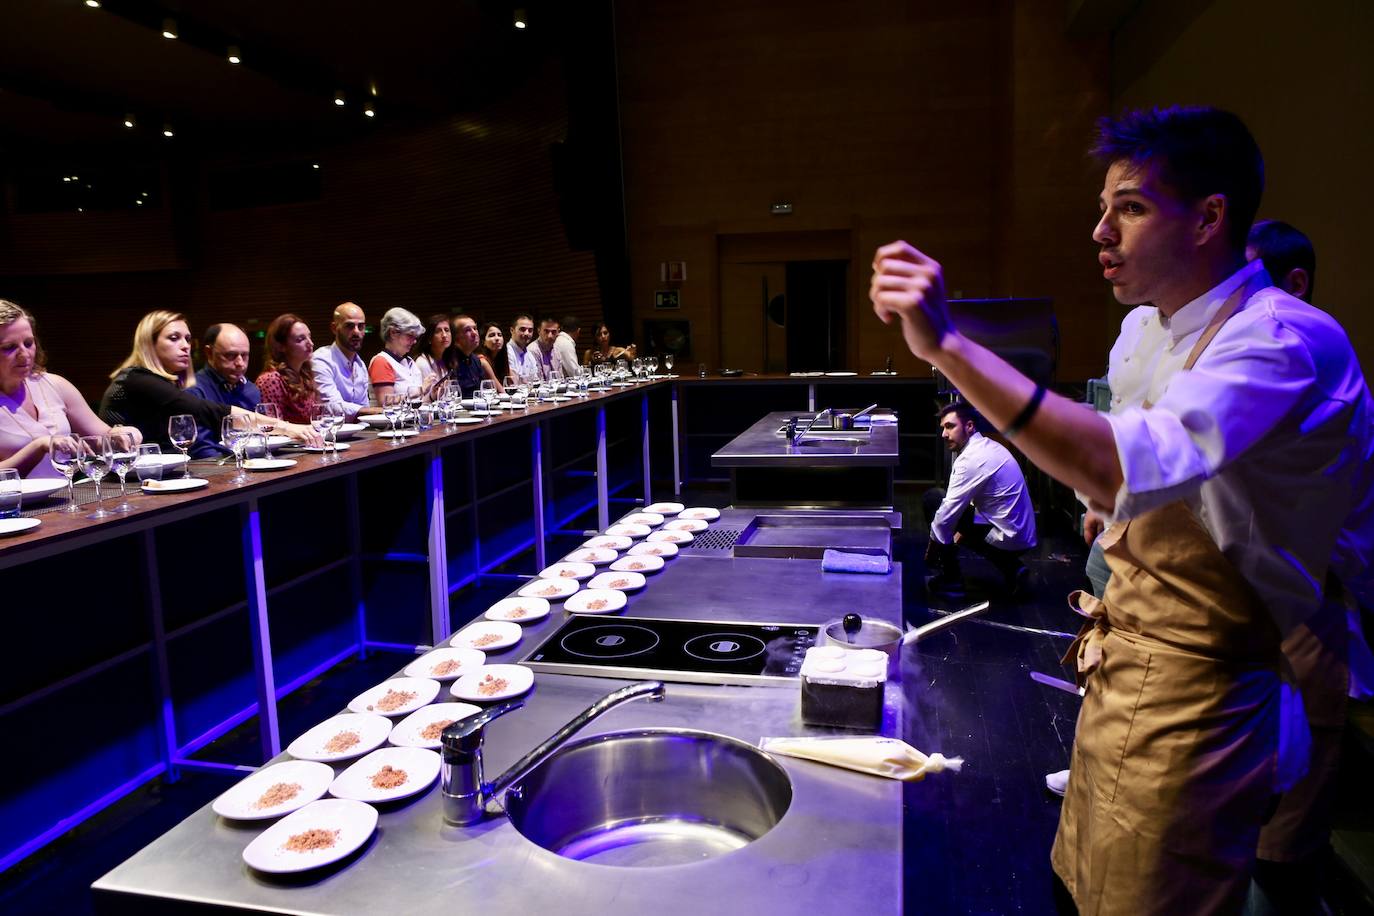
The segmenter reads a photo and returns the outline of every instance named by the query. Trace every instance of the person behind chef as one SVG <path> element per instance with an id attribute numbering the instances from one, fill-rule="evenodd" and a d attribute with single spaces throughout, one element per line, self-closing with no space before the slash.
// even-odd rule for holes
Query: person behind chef
<path id="1" fill-rule="evenodd" d="M 1084 913 L 1213 913 L 1237 911 L 1244 900 L 1260 827 L 1275 790 L 1291 787 L 1303 765 L 1289 752 L 1301 742 L 1280 741 L 1281 686 L 1279 642 L 1321 606 L 1326 572 L 1370 441 L 1374 407 L 1349 339 L 1330 316 L 1272 287 L 1261 263 L 1245 264 L 1245 240 L 1263 189 L 1263 159 L 1246 126 L 1233 114 L 1209 108 L 1170 108 L 1135 112 L 1101 120 L 1094 153 L 1107 168 L 1094 237 L 1105 276 L 1122 304 L 1154 304 L 1173 351 L 1186 351 L 1182 369 L 1151 404 L 1102 415 L 1049 392 L 955 329 L 946 308 L 942 267 L 933 259 L 902 240 L 877 249 L 870 295 L 880 320 L 898 323 L 911 352 L 936 368 L 1036 464 L 1085 495 L 1111 526 L 1103 545 L 1113 574 L 1103 603 L 1081 596 L 1081 610 L 1092 618 L 1070 651 L 1085 686 L 1069 783 L 1050 861 L 1074 903 Z"/>
<path id="2" fill-rule="evenodd" d="M 963 585 L 958 552 L 961 545 L 986 558 L 1000 572 L 1008 589 L 1015 589 L 1029 575 L 1020 558 L 1038 542 L 1035 517 L 1021 469 L 1007 448 L 977 430 L 981 419 L 974 408 L 965 402 L 955 402 L 942 409 L 937 416 L 942 438 L 955 455 L 947 491 L 935 487 L 925 493 L 924 506 L 931 530 L 925 560 L 937 573 L 930 583 L 931 592 L 953 590 Z"/>

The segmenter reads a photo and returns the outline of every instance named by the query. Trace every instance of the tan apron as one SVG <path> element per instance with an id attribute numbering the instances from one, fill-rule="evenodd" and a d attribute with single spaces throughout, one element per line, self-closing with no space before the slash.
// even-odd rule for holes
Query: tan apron
<path id="1" fill-rule="evenodd" d="M 1085 595 L 1081 600 L 1095 618 L 1069 651 L 1087 680 L 1065 799 L 1051 857 L 1052 864 L 1082 914 L 1192 914 L 1240 912 L 1261 823 L 1272 798 L 1279 720 L 1279 634 L 1259 597 L 1224 555 L 1188 505 L 1181 500 L 1144 513 L 1103 533 L 1102 543 L 1112 577 L 1103 603 Z M 1184 364 L 1190 369 L 1222 324 L 1244 300 L 1249 284 L 1243 284 L 1211 321 Z"/>

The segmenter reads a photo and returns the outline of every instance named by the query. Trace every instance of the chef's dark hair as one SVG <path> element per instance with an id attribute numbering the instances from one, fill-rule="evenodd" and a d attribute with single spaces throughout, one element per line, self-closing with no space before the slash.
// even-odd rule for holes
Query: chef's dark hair
<path id="1" fill-rule="evenodd" d="M 1258 210 L 1264 186 L 1264 165 L 1259 147 L 1241 119 L 1231 112 L 1209 107 L 1193 106 L 1170 107 L 1127 111 L 1117 118 L 1103 117 L 1097 123 L 1097 137 L 1090 154 L 1106 166 L 1124 160 L 1139 166 L 1157 163 L 1163 182 L 1188 202 L 1197 201 L 1216 193 L 1226 196 L 1226 214 L 1228 239 L 1237 253 L 1244 250 L 1249 229 Z"/>
<path id="2" fill-rule="evenodd" d="M 1248 235 L 1247 246 L 1255 251 L 1255 256 L 1262 261 L 1268 274 L 1278 283 L 1282 283 L 1292 270 L 1300 268 L 1306 272 L 1308 282 L 1303 298 L 1310 303 L 1315 285 L 1316 260 L 1313 244 L 1305 234 L 1288 223 L 1276 220 L 1260 220 L 1255 223 Z"/>
<path id="3" fill-rule="evenodd" d="M 983 419 L 981 415 L 971 404 L 961 401 L 956 401 L 940 409 L 936 416 L 937 422 L 942 422 L 945 416 L 950 413 L 955 413 L 961 426 L 972 421 L 976 430 L 981 430 L 983 425 Z"/>

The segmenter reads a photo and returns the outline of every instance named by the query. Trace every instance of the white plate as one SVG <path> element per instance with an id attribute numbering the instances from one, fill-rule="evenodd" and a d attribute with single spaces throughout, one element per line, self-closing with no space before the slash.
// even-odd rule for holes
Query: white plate
<path id="1" fill-rule="evenodd" d="M 517 644 L 520 640 L 523 632 L 518 624 L 510 621 L 494 621 L 480 620 L 465 627 L 451 639 L 450 645 L 460 648 L 472 648 L 487 652 L 498 651 Z M 489 636 L 498 637 L 491 641 L 484 640 Z"/>
<path id="2" fill-rule="evenodd" d="M 685 544 L 689 544 L 694 540 L 694 536 L 691 532 L 679 530 L 669 530 L 667 531 L 660 531 L 648 536 L 647 541 L 652 542 L 667 542 L 680 545 Z"/>
<path id="3" fill-rule="evenodd" d="M 572 552 L 564 558 L 565 562 L 572 564 L 582 564 L 589 563 L 595 565 L 605 565 L 615 561 L 618 552 L 609 548 L 589 548 L 585 547 Z"/>
<path id="4" fill-rule="evenodd" d="M 858 373 L 853 371 L 829 371 L 824 373 L 826 377 L 853 377 L 858 375 Z"/>
<path id="5" fill-rule="evenodd" d="M 394 801 L 422 792 L 430 786 L 439 775 L 441 759 L 435 751 L 416 747 L 389 747 L 376 750 L 351 765 L 335 778 L 329 788 L 330 794 L 338 798 L 374 803 Z M 405 780 L 396 786 L 383 788 L 374 785 L 372 781 L 385 766 L 405 773 Z"/>
<path id="6" fill-rule="evenodd" d="M 660 540 L 656 540 L 638 545 L 628 551 L 629 556 L 652 556 L 664 559 L 676 556 L 679 548 L 676 544 Z"/>
<path id="7" fill-rule="evenodd" d="M 470 417 L 481 418 L 493 417 L 502 415 L 501 409 L 491 410 L 469 410 L 468 412 Z"/>
<path id="8" fill-rule="evenodd" d="M 539 577 L 547 579 L 561 579 L 584 580 L 595 574 L 595 566 L 589 562 L 559 562 L 551 565 L 540 571 Z"/>
<path id="9" fill-rule="evenodd" d="M 283 435 L 269 435 L 266 439 L 266 444 L 269 449 L 274 451 L 285 446 L 290 445 L 293 441 L 290 437 Z"/>
<path id="10" fill-rule="evenodd" d="M 571 613 L 590 614 L 609 614 L 620 610 L 626 605 L 627 599 L 624 592 L 612 589 L 599 588 L 583 590 L 568 600 L 564 607 Z M 593 603 L 601 604 L 601 607 L 592 607 Z"/>
<path id="11" fill-rule="evenodd" d="M 457 425 L 470 425 L 481 424 L 485 422 L 482 418 L 467 416 L 463 416 L 461 417 L 457 417 L 453 422 Z"/>
<path id="12" fill-rule="evenodd" d="M 477 702 L 490 702 L 511 698 L 525 693 L 533 686 L 534 674 L 532 670 L 520 665 L 500 664 L 486 666 L 455 681 L 450 688 L 450 694 L 459 699 Z M 489 693 L 481 692 L 480 685 L 488 678 L 504 680 L 508 683 L 499 689 Z"/>
<path id="13" fill-rule="evenodd" d="M 665 561 L 662 557 L 648 554 L 641 554 L 623 557 L 610 565 L 609 569 L 618 572 L 631 572 L 643 574 L 648 574 L 662 570 Z"/>
<path id="14" fill-rule="evenodd" d="M 528 583 L 516 593 L 521 597 L 536 597 L 553 601 L 562 600 L 575 592 L 580 588 L 580 584 L 575 580 L 569 579 L 544 579 L 540 578 Z"/>
<path id="15" fill-rule="evenodd" d="M 358 417 L 358 422 L 362 423 L 368 426 L 380 428 L 389 428 L 391 424 L 390 420 L 383 414 L 370 414 Z"/>
<path id="16" fill-rule="evenodd" d="M 620 519 L 618 524 L 639 525 L 643 525 L 651 527 L 656 527 L 664 522 L 665 515 L 644 511 L 629 514 Z"/>
<path id="17" fill-rule="evenodd" d="M 347 450 L 352 447 L 346 441 L 329 447 L 305 446 L 300 446 L 298 450 L 302 452 L 322 454 L 332 451 L 336 448 L 340 451 Z"/>
<path id="18" fill-rule="evenodd" d="M 322 799 L 303 807 L 265 830 L 244 849 L 242 857 L 251 868 L 267 873 L 288 873 L 304 871 L 341 860 L 360 848 L 373 835 L 378 817 L 376 809 L 362 802 L 344 799 Z M 295 852 L 284 848 L 290 837 L 313 829 L 337 832 L 335 843 L 327 848 Z"/>
<path id="19" fill-rule="evenodd" d="M 67 485 L 65 479 L 35 478 L 37 479 L 23 479 L 19 481 L 21 494 L 24 500 L 45 498 L 65 489 Z"/>
<path id="20" fill-rule="evenodd" d="M 198 478 L 174 478 L 166 480 L 145 480 L 139 485 L 142 492 L 150 494 L 162 494 L 182 492 L 200 489 L 208 486 L 208 479 Z"/>
<path id="21" fill-rule="evenodd" d="M 276 818 L 290 813 L 322 797 L 335 777 L 333 769 L 324 763 L 302 760 L 291 760 L 265 767 L 251 774 L 225 792 L 213 802 L 212 809 L 222 817 L 238 820 L 258 820 Z M 279 783 L 299 785 L 299 789 L 291 798 L 270 807 L 260 808 L 256 803 L 274 785 Z"/>
<path id="22" fill-rule="evenodd" d="M 160 463 L 164 468 L 179 466 L 186 463 L 190 460 L 188 456 L 178 453 L 168 453 L 155 456 L 143 456 L 144 463 Z"/>
<path id="23" fill-rule="evenodd" d="M 601 589 L 624 591 L 634 591 L 644 587 L 646 580 L 644 575 L 637 571 L 614 571 L 602 573 L 596 576 L 588 582 L 588 587 L 582 594 Z"/>
<path id="24" fill-rule="evenodd" d="M 439 691 L 440 685 L 437 681 L 426 678 L 398 677 L 383 682 L 355 697 L 348 705 L 349 710 L 359 713 L 374 713 L 390 717 L 403 716 L 432 701 Z M 413 698 L 393 709 L 385 710 L 377 706 L 380 701 L 390 691 L 415 694 Z"/>
<path id="25" fill-rule="evenodd" d="M 30 518 L 21 517 L 17 518 L 12 518 L 0 519 L 0 536 L 17 534 L 38 527 L 41 523 L 39 519 L 35 518 Z"/>
<path id="26" fill-rule="evenodd" d="M 648 512 L 657 513 L 665 516 L 670 515 L 675 515 L 681 512 L 685 509 L 685 504 L 674 502 L 658 502 L 645 507 L 643 511 Z"/>
<path id="27" fill-rule="evenodd" d="M 628 549 L 634 543 L 632 538 L 620 536 L 599 535 L 584 542 L 583 546 L 589 548 L 599 548 L 617 551 Z"/>
<path id="28" fill-rule="evenodd" d="M 484 615 L 488 620 L 521 623 L 530 623 L 548 616 L 550 609 L 549 600 L 543 597 L 523 597 L 505 598 L 498 601 L 487 610 Z M 572 583 L 575 591 L 577 583 Z"/>
<path id="29" fill-rule="evenodd" d="M 334 437 L 340 440 L 350 439 L 358 433 L 368 428 L 369 424 L 365 422 L 357 422 L 353 423 L 345 423 L 338 426 Z"/>
<path id="30" fill-rule="evenodd" d="M 382 715 L 370 713 L 343 713 L 324 721 L 305 732 L 288 746 L 287 751 L 292 757 L 305 760 L 328 762 L 350 759 L 372 751 L 386 741 L 392 725 L 391 721 Z M 329 751 L 326 746 L 334 738 L 343 732 L 354 732 L 360 740 L 343 751 Z"/>
<path id="31" fill-rule="evenodd" d="M 647 525 L 633 524 L 613 524 L 605 530 L 605 534 L 615 536 L 620 536 L 634 538 L 639 538 L 644 537 L 650 533 L 650 529 Z"/>
<path id="32" fill-rule="evenodd" d="M 254 471 L 271 471 L 287 469 L 296 465 L 296 460 L 287 458 L 250 458 L 242 462 L 243 469 Z"/>
<path id="33" fill-rule="evenodd" d="M 485 664 L 485 654 L 477 649 L 447 647 L 433 650 L 410 664 L 404 670 L 405 676 L 417 678 L 431 678 L 441 681 L 453 680 Z M 441 674 L 435 669 L 450 662 L 457 663 L 458 667 L 450 673 Z"/>
<path id="34" fill-rule="evenodd" d="M 480 707 L 468 703 L 442 702 L 429 705 L 411 714 L 393 728 L 389 739 L 391 744 L 400 747 L 411 747 L 437 749 L 441 746 L 441 738 L 427 739 L 420 734 L 433 723 L 449 720 L 456 721 L 480 711 Z"/>
<path id="35" fill-rule="evenodd" d="M 391 439 L 396 438 L 401 439 L 414 437 L 419 435 L 418 431 L 414 430 L 404 430 L 406 429 L 394 430 L 387 429 L 377 434 L 379 438 Z"/>
<path id="36" fill-rule="evenodd" d="M 720 518 L 720 510 L 709 507 L 693 507 L 695 508 L 686 509 L 678 513 L 677 517 L 683 519 L 695 519 L 709 521 L 714 521 Z"/>
<path id="37" fill-rule="evenodd" d="M 664 524 L 661 530 L 666 531 L 697 532 L 703 531 L 709 527 L 709 523 L 700 519 L 688 518 L 678 518 Z"/>

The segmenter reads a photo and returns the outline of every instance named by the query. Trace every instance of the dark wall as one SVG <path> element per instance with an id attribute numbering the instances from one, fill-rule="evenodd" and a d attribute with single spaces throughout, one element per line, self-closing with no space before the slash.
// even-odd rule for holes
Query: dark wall
<path id="1" fill-rule="evenodd" d="M 51 369 L 67 376 L 92 400 L 98 399 L 110 371 L 128 352 L 137 318 L 154 307 L 183 311 L 197 335 L 211 322 L 228 320 L 262 328 L 281 311 L 295 311 L 309 322 L 317 345 L 329 342 L 328 317 L 336 303 L 351 299 L 363 306 L 374 325 L 388 307 L 403 306 L 422 316 L 459 307 L 476 316 L 505 322 L 517 311 L 574 313 L 588 324 L 600 316 L 600 295 L 593 252 L 570 249 L 554 188 L 551 146 L 565 139 L 570 129 L 564 75 L 557 60 L 550 61 L 504 98 L 473 113 L 418 125 L 379 125 L 372 136 L 341 146 L 289 157 L 321 163 L 321 198 L 307 203 L 213 211 L 208 207 L 207 176 L 221 169 L 280 161 L 282 154 L 186 157 L 168 171 L 167 206 L 145 213 L 3 215 L 0 219 L 0 296 L 19 301 L 37 314 Z M 380 346 L 369 338 L 366 355 Z"/>

